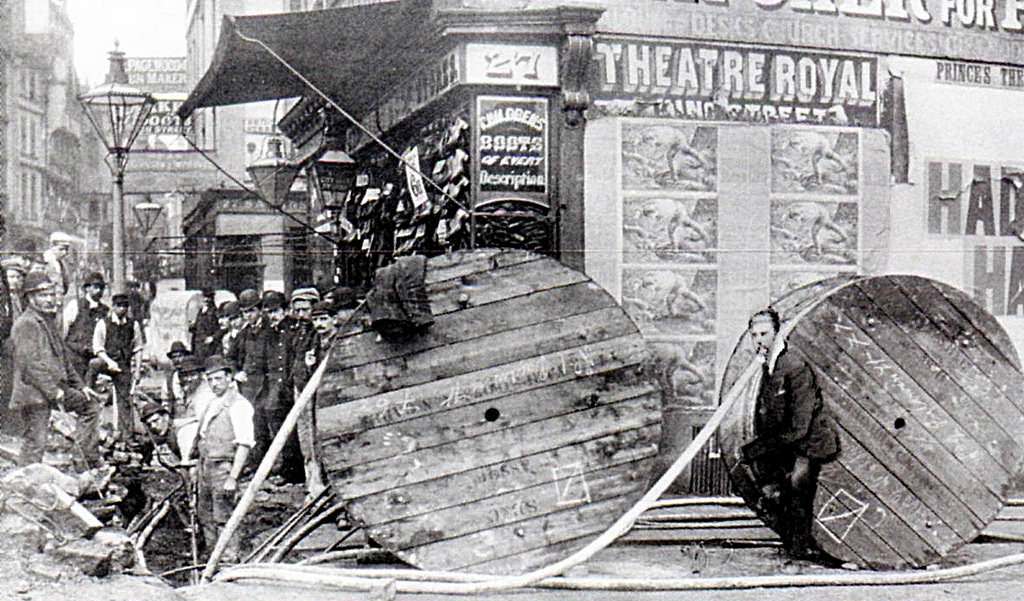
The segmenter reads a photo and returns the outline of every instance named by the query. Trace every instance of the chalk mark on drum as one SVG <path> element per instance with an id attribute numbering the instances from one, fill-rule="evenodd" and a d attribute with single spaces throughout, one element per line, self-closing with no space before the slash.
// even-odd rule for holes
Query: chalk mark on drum
<path id="1" fill-rule="evenodd" d="M 581 461 L 564 466 L 552 466 L 552 472 L 558 500 L 555 506 L 562 507 L 591 502 L 591 496 Z M 569 495 L 576 490 L 580 491 L 574 495 Z M 575 488 L 573 483 L 578 484 Z"/>
<path id="2" fill-rule="evenodd" d="M 857 498 L 845 490 L 841 488 L 831 496 L 822 507 L 816 519 L 826 532 L 835 538 L 839 542 L 843 542 L 853 528 L 871 506 Z M 834 522 L 853 517 L 839 535 L 829 526 Z M 856 508 L 848 510 L 840 505 L 842 499 Z M 826 515 L 831 511 L 844 510 L 830 515 Z M 839 507 L 832 508 L 833 504 Z"/>

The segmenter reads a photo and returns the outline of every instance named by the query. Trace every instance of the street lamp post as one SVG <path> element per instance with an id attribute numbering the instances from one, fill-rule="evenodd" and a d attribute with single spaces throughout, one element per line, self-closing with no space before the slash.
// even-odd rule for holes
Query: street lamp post
<path id="1" fill-rule="evenodd" d="M 113 178 L 112 203 L 113 217 L 113 290 L 120 293 L 125 290 L 126 271 L 125 260 L 125 221 L 123 201 L 123 190 L 124 174 L 131 147 L 141 130 L 155 103 L 153 96 L 130 85 L 125 67 L 125 54 L 118 50 L 115 42 L 115 49 L 109 53 L 109 71 L 105 82 L 78 97 L 87 117 L 106 147 L 113 160 L 108 162 Z"/>

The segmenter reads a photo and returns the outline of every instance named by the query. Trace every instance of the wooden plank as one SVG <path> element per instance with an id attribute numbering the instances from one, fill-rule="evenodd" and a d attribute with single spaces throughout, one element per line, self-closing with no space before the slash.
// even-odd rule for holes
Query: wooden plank
<path id="1" fill-rule="evenodd" d="M 467 275 L 492 270 L 496 270 L 521 263 L 542 261 L 549 262 L 549 258 L 524 250 L 512 249 L 485 248 L 481 249 L 468 250 L 437 256 L 429 259 L 425 281 L 427 285 L 446 280 L 454 279 Z"/>
<path id="2" fill-rule="evenodd" d="M 1012 360 L 1007 357 L 1007 350 L 996 347 L 994 341 L 1006 336 L 1005 332 L 990 315 L 984 323 L 996 332 L 985 332 L 967 318 L 967 314 L 954 305 L 942 291 L 945 286 L 919 278 L 905 277 L 895 280 L 895 284 L 909 296 L 919 308 L 927 307 L 926 313 L 952 344 L 972 361 L 1014 405 L 1019 413 L 1024 411 L 1024 376 L 1017 365 L 1017 357 L 1011 343 L 1009 350 Z"/>
<path id="3" fill-rule="evenodd" d="M 545 566 L 565 558 L 584 547 L 594 538 L 601 533 L 596 531 L 575 537 L 571 537 L 556 543 L 543 545 L 539 547 L 492 559 L 483 559 L 477 562 L 465 565 L 461 569 L 473 573 L 492 574 L 523 573 L 540 566 Z"/>
<path id="4" fill-rule="evenodd" d="M 961 472 L 970 476 L 966 481 L 954 472 L 948 472 L 953 483 L 981 482 L 990 493 L 990 501 L 1000 504 L 1001 485 L 995 483 L 1007 479 L 1007 471 L 991 457 L 983 446 L 957 423 L 951 420 L 947 411 L 937 402 L 931 391 L 922 389 L 903 367 L 909 360 L 902 360 L 898 363 L 892 359 L 893 346 L 915 358 L 918 354 L 903 341 L 899 344 L 891 343 L 891 339 L 878 336 L 874 338 L 849 316 L 853 312 L 845 307 L 838 307 L 830 301 L 821 306 L 807 323 L 812 324 L 819 336 L 826 336 L 835 341 L 858 366 L 857 373 L 871 377 L 865 383 L 869 389 L 884 390 L 895 403 L 881 406 L 866 396 L 857 398 L 868 411 L 874 411 L 888 435 L 904 441 L 917 443 L 914 453 L 927 452 L 927 446 L 937 443 L 949 451 L 952 457 L 949 467 L 962 466 Z M 964 486 L 958 493 L 973 501 L 985 498 L 979 492 L 971 493 L 971 486 Z M 905 365 L 917 377 L 925 377 L 914 365 Z M 888 346 L 889 354 L 875 345 L 880 342 Z M 932 472 L 941 478 L 946 470 Z"/>
<path id="5" fill-rule="evenodd" d="M 550 466 L 547 478 L 541 478 L 531 486 L 510 492 L 475 499 L 417 516 L 378 523 L 367 530 L 370 537 L 379 541 L 387 541 L 389 548 L 404 550 L 419 546 L 468 536 L 481 531 L 534 519 L 594 503 L 627 497 L 632 499 L 645 491 L 647 461 L 616 466 L 598 465 L 585 471 L 582 463 L 562 471 L 556 471 L 557 466 Z"/>
<path id="6" fill-rule="evenodd" d="M 376 362 L 399 358 L 428 350 L 479 339 L 486 336 L 599 310 L 617 307 L 612 297 L 592 294 L 592 283 L 584 282 L 541 290 L 529 295 L 506 299 L 500 312 L 489 306 L 473 307 L 453 313 L 437 316 L 435 324 L 425 333 L 401 344 L 395 344 L 380 340 L 374 330 L 351 335 L 338 340 L 333 347 L 327 370 L 336 372 Z"/>
<path id="7" fill-rule="evenodd" d="M 629 431 L 623 431 L 585 441 L 514 458 L 497 464 L 484 465 L 436 479 L 404 486 L 399 490 L 389 490 L 353 499 L 350 505 L 353 514 L 359 515 L 362 523 L 373 524 L 425 514 L 444 509 L 459 500 L 451 495 L 451 491 L 464 491 L 486 487 L 492 495 L 504 494 L 528 487 L 550 475 L 553 466 L 599 461 L 611 467 L 644 461 L 655 456 L 660 433 L 660 425 L 652 425 Z"/>
<path id="8" fill-rule="evenodd" d="M 646 358 L 647 350 L 643 340 L 638 334 L 623 338 L 617 338 L 579 348 L 573 348 L 539 357 L 532 357 L 466 374 L 431 381 L 339 404 L 321 404 L 318 395 L 318 418 L 322 441 L 364 430 L 401 422 L 422 415 L 430 415 L 459 406 L 494 401 L 509 396 L 580 378 L 605 375 L 628 366 L 636 367 Z"/>
<path id="9" fill-rule="evenodd" d="M 425 450 L 461 439 L 472 438 L 504 429 L 555 417 L 569 416 L 581 409 L 613 404 L 625 400 L 659 393 L 653 385 L 640 379 L 634 369 L 629 367 L 597 376 L 575 380 L 504 397 L 498 402 L 474 403 L 384 426 L 371 428 L 339 438 L 321 437 L 321 444 L 325 451 L 332 446 L 345 447 L 338 455 L 348 459 L 334 465 L 339 468 L 350 465 L 396 456 L 407 452 L 411 448 Z"/>
<path id="10" fill-rule="evenodd" d="M 496 270 L 464 275 L 456 279 L 442 281 L 427 286 L 433 315 L 439 316 L 471 307 L 482 307 L 505 302 L 520 296 L 528 296 L 548 289 L 581 283 L 589 287 L 595 300 L 605 298 L 609 304 L 614 304 L 614 298 L 588 279 L 586 275 L 560 265 L 554 266 L 542 261 L 531 261 Z M 501 314 L 510 314 L 514 311 L 501 306 Z"/>
<path id="11" fill-rule="evenodd" d="M 884 459 L 880 466 L 893 474 L 889 465 L 897 465 L 898 478 L 921 499 L 924 504 L 941 517 L 943 522 L 965 539 L 972 537 L 985 522 L 975 506 L 998 507 L 998 501 L 976 478 L 955 460 L 955 456 L 939 444 L 932 432 L 908 419 L 904 430 L 921 433 L 917 436 L 894 438 L 885 428 L 892 423 L 896 403 L 885 391 L 874 388 L 869 375 L 830 338 L 819 335 L 813 330 L 803 335 L 803 325 L 794 334 L 798 342 L 797 349 L 804 349 L 806 353 L 831 358 L 830 370 L 817 372 L 819 384 L 837 423 L 875 457 Z M 951 482 L 938 479 L 934 474 L 951 473 L 955 479 Z"/>
<path id="12" fill-rule="evenodd" d="M 877 304 L 857 286 L 850 286 L 831 299 L 830 306 L 842 310 L 833 323 L 839 337 L 850 351 L 858 356 L 878 374 L 878 378 L 888 380 L 894 387 L 908 390 L 906 397 L 922 402 L 908 405 L 908 409 L 916 412 L 919 420 L 926 423 L 922 416 L 935 413 L 937 422 L 943 423 L 943 436 L 950 436 L 946 441 L 955 444 L 958 459 L 969 469 L 983 475 L 995 494 L 1002 495 L 1002 489 L 994 482 L 1005 481 L 1019 459 L 1013 452 L 1015 445 L 998 444 L 1000 428 L 944 371 L 948 366 L 935 362 L 916 342 L 918 336 L 910 336 L 879 307 L 880 303 L 898 307 L 902 298 L 898 291 L 874 291 L 880 297 Z M 895 317 L 901 321 L 911 318 L 912 307 L 903 306 L 907 313 Z M 867 341 L 873 343 L 873 349 L 859 343 Z"/>
<path id="13" fill-rule="evenodd" d="M 621 313 L 621 307 L 610 308 L 542 323 L 516 330 L 502 332 L 468 341 L 426 351 L 409 356 L 383 360 L 354 369 L 328 372 L 319 389 L 325 407 L 347 400 L 358 399 L 478 371 L 526 359 L 560 352 L 569 349 L 578 349 L 578 353 L 587 353 L 588 344 L 623 337 L 623 346 L 627 345 L 627 337 L 636 333 L 635 326 L 631 322 L 613 319 Z"/>
<path id="14" fill-rule="evenodd" d="M 991 314 L 986 311 L 965 293 L 949 286 L 942 285 L 933 281 L 927 281 L 928 285 L 933 286 L 963 317 L 965 321 L 973 326 L 977 332 L 981 333 L 984 340 L 992 351 L 1002 355 L 1017 371 L 1021 371 L 1021 363 L 1012 340 Z M 912 278 L 908 277 L 907 280 L 923 280 L 923 278 Z"/>
<path id="15" fill-rule="evenodd" d="M 602 515 L 619 515 L 630 507 L 624 504 L 624 499 L 618 498 L 597 502 L 499 526 L 457 538 L 423 545 L 413 549 L 398 551 L 397 555 L 415 565 L 421 565 L 426 569 L 439 569 L 446 564 L 456 570 L 479 566 L 485 562 L 492 564 L 496 570 L 503 563 L 511 561 L 518 555 L 561 543 L 594 536 L 607 529 L 607 524 L 602 524 Z"/>
<path id="16" fill-rule="evenodd" d="M 396 457 L 347 466 L 343 456 L 346 448 L 324 450 L 325 468 L 346 499 L 442 477 L 477 467 L 512 460 L 518 457 L 610 434 L 616 431 L 632 430 L 660 422 L 660 398 L 654 394 L 606 406 L 597 407 L 568 416 L 540 421 L 474 438 L 461 440 L 422 452 L 414 450 Z"/>
<path id="17" fill-rule="evenodd" d="M 1024 415 L 1000 388 L 962 351 L 963 347 L 936 326 L 931 307 L 942 300 L 934 298 L 919 298 L 917 303 L 909 297 L 893 282 L 887 286 L 885 295 L 874 302 L 877 309 L 888 316 L 890 321 L 898 327 L 908 341 L 913 341 L 932 361 L 929 371 L 938 381 L 938 390 L 950 393 L 953 398 L 948 410 L 953 420 L 961 424 L 1009 471 L 1016 471 L 1024 456 L 1024 449 L 1018 443 L 1013 433 L 1024 431 Z M 882 293 L 879 289 L 880 281 L 860 287 L 866 297 Z M 1024 378 L 1018 378 L 1010 384 L 1024 387 Z"/>

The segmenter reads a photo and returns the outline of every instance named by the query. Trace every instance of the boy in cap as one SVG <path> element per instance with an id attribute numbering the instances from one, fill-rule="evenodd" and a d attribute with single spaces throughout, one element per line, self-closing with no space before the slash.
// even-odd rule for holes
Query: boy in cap
<path id="1" fill-rule="evenodd" d="M 146 430 L 148 440 L 144 441 L 140 451 L 143 456 L 144 464 L 149 464 L 155 453 L 160 453 L 163 447 L 170 451 L 170 455 L 164 454 L 160 456 L 164 463 L 171 464 L 177 464 L 181 462 L 181 455 L 176 436 L 172 426 L 172 420 L 170 414 L 165 407 L 158 403 L 148 400 L 139 407 L 140 418 Z"/>
<path id="2" fill-rule="evenodd" d="M 89 362 L 94 356 L 93 347 L 93 338 L 97 324 L 100 320 L 109 315 L 110 309 L 101 300 L 106 284 L 101 273 L 93 272 L 87 275 L 82 284 L 83 293 L 78 302 L 78 311 L 67 332 L 65 339 L 66 344 L 72 352 L 72 360 L 75 367 L 81 376 L 85 377 L 86 369 Z"/>
<path id="3" fill-rule="evenodd" d="M 253 425 L 253 407 L 232 385 L 232 366 L 222 355 L 213 355 L 205 360 L 204 371 L 210 393 L 197 396 L 194 409 L 198 418 L 198 432 L 196 444 L 199 458 L 198 482 L 199 486 L 198 514 L 207 548 L 212 548 L 233 510 L 238 489 L 238 479 L 247 461 L 249 453 L 255 443 Z M 223 559 L 229 562 L 237 560 L 239 542 L 236 534 L 227 545 Z"/>
<path id="4" fill-rule="evenodd" d="M 112 297 L 113 310 L 107 316 L 97 322 L 94 332 L 92 345 L 94 354 L 104 362 L 114 378 L 115 392 L 116 429 L 120 438 L 125 439 L 132 434 L 135 422 L 133 404 L 130 399 L 133 378 L 139 367 L 139 354 L 144 344 L 141 328 L 138 322 L 129 316 L 130 300 L 127 294 L 120 293 Z"/>
<path id="5" fill-rule="evenodd" d="M 98 462 L 97 424 L 99 408 L 96 402 L 88 396 L 85 385 L 78 373 L 71 367 L 66 347 L 58 332 L 55 320 L 59 305 L 56 287 L 43 272 L 32 272 L 25 277 L 24 290 L 28 306 L 14 324 L 11 336 L 15 339 L 13 369 L 14 377 L 11 410 L 20 412 L 21 420 L 18 433 L 23 439 L 18 465 L 28 465 L 42 460 L 49 430 L 50 409 L 55 408 L 74 411 L 79 416 L 74 439 L 85 465 L 94 465 Z"/>
<path id="6" fill-rule="evenodd" d="M 28 264 L 26 260 L 19 256 L 12 256 L 3 260 L 0 264 L 3 268 L 10 294 L 10 298 L 13 318 L 17 318 L 23 310 L 22 301 L 22 286 L 24 278 L 28 271 Z"/>
<path id="7" fill-rule="evenodd" d="M 181 384 L 181 365 L 184 359 L 193 355 L 182 341 L 173 341 L 166 356 L 171 363 L 172 369 L 167 374 L 162 388 L 161 395 L 163 399 L 171 409 L 171 414 L 176 413 L 176 409 L 183 401 L 184 395 L 184 391 Z"/>

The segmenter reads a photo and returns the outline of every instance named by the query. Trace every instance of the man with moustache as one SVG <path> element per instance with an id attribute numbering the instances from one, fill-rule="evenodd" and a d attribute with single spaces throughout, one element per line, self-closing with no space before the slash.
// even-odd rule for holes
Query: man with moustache
<path id="1" fill-rule="evenodd" d="M 27 274 L 23 288 L 28 305 L 13 326 L 12 337 L 16 342 L 13 353 L 13 385 L 11 410 L 19 412 L 21 419 L 18 425 L 18 434 L 23 440 L 18 462 L 22 467 L 42 460 L 50 427 L 49 422 L 51 409 L 71 410 L 77 414 L 78 421 L 75 433 L 76 449 L 86 467 L 98 465 L 97 423 L 100 406 L 89 397 L 83 380 L 71 365 L 68 350 L 57 328 L 56 318 L 59 306 L 57 287 L 43 271 Z"/>
<path id="2" fill-rule="evenodd" d="M 755 313 L 749 320 L 748 331 L 757 353 L 757 359 L 763 365 L 754 418 L 754 440 L 742 447 L 743 461 L 751 466 L 762 487 L 762 498 L 767 510 L 779 517 L 778 530 L 789 558 L 808 560 L 827 565 L 838 564 L 837 560 L 820 549 L 812 536 L 813 504 L 822 465 L 838 457 L 840 450 L 838 434 L 834 421 L 825 405 L 813 368 L 798 353 L 790 351 L 785 340 L 777 339 L 781 322 L 779 314 L 771 307 Z"/>
<path id="3" fill-rule="evenodd" d="M 255 289 L 245 289 L 238 296 L 243 324 L 233 344 L 229 360 L 236 371 L 234 377 L 238 384 L 238 390 L 253 406 L 255 410 L 254 418 L 256 437 L 256 443 L 253 449 L 253 460 L 259 462 L 269 446 L 270 442 L 265 435 L 267 428 L 267 418 L 264 406 L 260 401 L 265 385 L 267 365 L 267 347 L 263 315 L 261 309 L 261 297 Z"/>
<path id="4" fill-rule="evenodd" d="M 292 358 L 295 352 L 292 346 L 292 332 L 286 318 L 286 299 L 283 293 L 276 291 L 266 291 L 262 300 L 265 321 L 263 332 L 267 350 L 266 371 L 264 390 L 257 403 L 265 412 L 267 419 L 265 435 L 268 441 L 273 439 L 285 420 L 294 402 L 292 375 Z M 303 461 L 297 435 L 293 431 L 282 450 L 272 482 L 296 484 L 304 481 Z"/>

